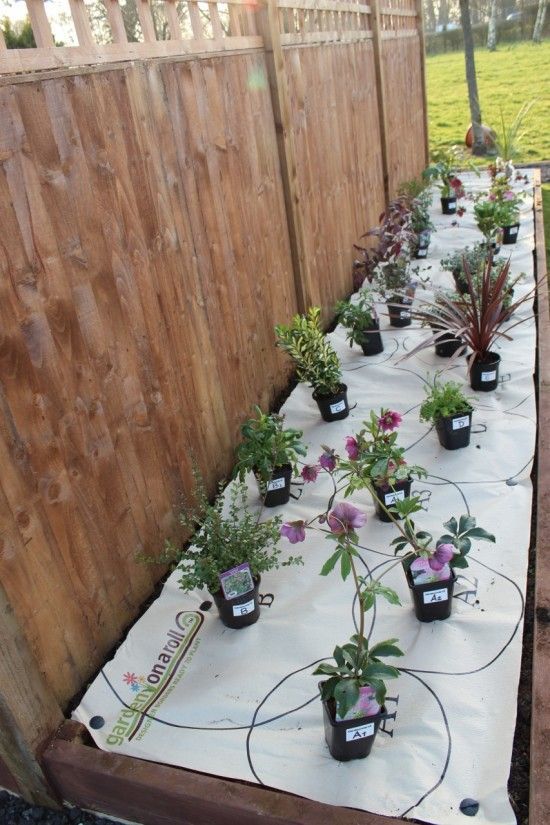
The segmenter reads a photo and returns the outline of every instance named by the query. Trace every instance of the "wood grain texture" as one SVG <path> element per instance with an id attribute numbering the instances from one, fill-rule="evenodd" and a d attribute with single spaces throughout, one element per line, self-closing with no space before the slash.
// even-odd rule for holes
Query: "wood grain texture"
<path id="1" fill-rule="evenodd" d="M 266 74 L 264 56 L 252 54 L 179 63 L 142 64 L 114 71 L 6 86 L 0 88 L 0 373 L 1 540 L 0 573 L 14 611 L 54 697 L 62 705 L 79 690 L 137 612 L 162 570 L 135 563 L 137 551 L 155 555 L 174 528 L 174 515 L 191 483 L 192 454 L 204 473 L 209 489 L 229 470 L 240 424 L 256 402 L 267 408 L 286 381 L 290 365 L 274 345 L 273 323 L 288 319 L 297 310 L 269 90 L 253 81 Z"/>

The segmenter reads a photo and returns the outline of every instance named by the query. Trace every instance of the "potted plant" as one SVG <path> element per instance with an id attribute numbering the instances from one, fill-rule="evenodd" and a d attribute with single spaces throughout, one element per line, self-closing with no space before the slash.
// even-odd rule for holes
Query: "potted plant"
<path id="1" fill-rule="evenodd" d="M 411 324 L 411 309 L 414 299 L 416 284 L 411 278 L 408 266 L 408 259 L 401 256 L 393 260 L 380 263 L 375 272 L 373 282 L 382 295 L 387 296 L 386 300 L 391 326 L 402 328 Z"/>
<path id="2" fill-rule="evenodd" d="M 468 246 L 449 254 L 440 260 L 440 265 L 442 269 L 451 273 L 454 279 L 457 292 L 463 294 L 467 292 L 468 288 L 466 276 L 464 270 L 465 263 L 473 275 L 483 268 L 488 256 L 488 249 L 486 243 L 483 241 L 475 244 L 472 247 Z M 505 259 L 493 257 L 493 266 L 502 266 L 506 263 Z"/>
<path id="3" fill-rule="evenodd" d="M 335 308 L 339 321 L 347 331 L 346 337 L 352 347 L 354 343 L 360 345 L 365 356 L 377 355 L 383 351 L 383 344 L 379 329 L 379 321 L 374 304 L 374 297 L 370 289 L 363 288 L 359 293 L 356 301 L 339 301 Z"/>
<path id="4" fill-rule="evenodd" d="M 365 280 L 372 284 L 380 264 L 402 260 L 407 264 L 412 256 L 416 242 L 416 234 L 412 226 L 412 218 L 411 211 L 405 199 L 401 197 L 391 201 L 379 218 L 379 225 L 370 229 L 361 237 L 375 238 L 375 245 L 367 247 L 355 245 L 355 249 L 362 253 L 363 260 L 354 263 L 354 282 L 357 290 Z"/>
<path id="5" fill-rule="evenodd" d="M 496 198 L 498 205 L 498 217 L 502 234 L 502 244 L 514 244 L 517 240 L 520 223 L 520 213 L 519 211 L 522 197 L 514 192 L 510 189 L 507 181 L 502 182 L 497 177 L 491 189 L 492 195 Z"/>
<path id="6" fill-rule="evenodd" d="M 418 497 L 412 497 L 404 501 L 397 501 L 394 506 L 403 520 L 402 526 L 396 523 L 401 534 L 392 541 L 396 555 L 409 546 L 413 549 L 402 560 L 417 619 L 422 622 L 447 619 L 451 615 L 453 590 L 456 580 L 456 569 L 468 568 L 467 556 L 470 551 L 473 539 L 495 542 L 495 537 L 482 528 L 477 526 L 476 519 L 468 515 L 461 515 L 458 520 L 452 516 L 444 525 L 446 532 L 435 541 L 430 533 L 423 529 L 417 530 L 411 515 L 423 509 Z"/>
<path id="7" fill-rule="evenodd" d="M 451 381 L 444 383 L 439 383 L 436 375 L 432 384 L 426 388 L 427 396 L 420 408 L 419 416 L 421 421 L 434 423 L 441 446 L 450 451 L 469 446 L 470 441 L 471 423 L 473 408 L 471 401 L 465 396 L 461 387 L 458 383 Z"/>
<path id="8" fill-rule="evenodd" d="M 458 201 L 465 194 L 462 182 L 458 176 L 456 167 L 459 161 L 458 150 L 454 149 L 440 152 L 434 163 L 427 167 L 423 174 L 424 178 L 430 181 L 434 181 L 440 190 L 441 196 L 441 205 L 443 214 L 450 215 L 456 214 Z"/>
<path id="9" fill-rule="evenodd" d="M 403 417 L 397 412 L 381 408 L 380 415 L 371 410 L 369 419 L 363 422 L 363 428 L 356 434 L 346 439 L 347 460 L 339 460 L 338 469 L 346 480 L 346 497 L 357 490 L 367 488 L 372 494 L 377 516 L 381 521 L 390 521 L 386 508 L 391 506 L 395 501 L 407 498 L 410 494 L 413 476 L 420 478 L 426 476 L 426 471 L 421 466 L 408 464 L 404 457 L 405 449 L 397 446 L 398 429 Z"/>
<path id="10" fill-rule="evenodd" d="M 200 478 L 195 474 L 196 485 L 194 504 L 183 511 L 179 517 L 180 524 L 188 532 L 196 531 L 191 545 L 183 549 L 168 541 L 161 562 L 173 562 L 180 573 L 179 586 L 185 592 L 197 589 L 206 589 L 212 595 L 223 623 L 230 628 L 240 629 L 256 622 L 260 613 L 258 594 L 262 573 L 283 566 L 302 563 L 301 557 L 291 557 L 281 562 L 281 550 L 279 546 L 281 518 L 277 517 L 263 521 L 247 507 L 247 485 L 239 481 L 230 486 L 227 507 L 221 494 L 210 506 Z"/>
<path id="11" fill-rule="evenodd" d="M 497 255 L 500 249 L 502 217 L 502 206 L 496 198 L 487 197 L 478 199 L 474 206 L 474 215 L 477 226 L 484 236 L 487 247 L 491 249 Z"/>
<path id="12" fill-rule="evenodd" d="M 439 320 L 437 319 L 438 307 L 444 297 L 448 300 L 453 300 L 454 292 L 439 290 L 435 293 L 433 303 L 430 307 L 430 312 L 425 316 L 422 305 L 413 315 L 416 319 L 421 321 L 422 326 L 430 326 L 433 334 L 433 341 L 435 348 L 435 354 L 439 357 L 450 358 L 459 351 L 466 352 L 466 346 L 461 338 L 448 331 L 445 326 L 444 317 Z"/>
<path id="13" fill-rule="evenodd" d="M 431 221 L 429 212 L 432 202 L 432 193 L 426 182 L 414 179 L 407 182 L 400 187 L 400 195 L 408 206 L 411 214 L 411 225 L 416 237 L 413 245 L 414 257 L 419 258 L 426 258 L 431 238 L 431 233 L 435 228 Z"/>
<path id="14" fill-rule="evenodd" d="M 468 284 L 468 294 L 451 299 L 440 295 L 437 305 L 426 301 L 420 309 L 421 318 L 441 325 L 452 334 L 462 339 L 469 349 L 468 361 L 471 388 L 475 390 L 489 391 L 497 388 L 500 356 L 493 348 L 501 338 L 511 340 L 510 331 L 517 325 L 526 321 L 528 317 L 509 324 L 512 314 L 524 303 L 532 298 L 536 286 L 521 297 L 505 306 L 510 262 L 506 263 L 495 278 L 492 267 L 492 257 L 490 254 L 478 279 L 474 280 L 466 263 L 464 269 Z M 432 344 L 434 339 L 430 337 L 419 344 L 403 357 L 408 358 Z"/>
<path id="15" fill-rule="evenodd" d="M 323 419 L 328 422 L 346 418 L 349 413 L 346 385 L 342 383 L 341 365 L 338 356 L 329 341 L 320 328 L 320 307 L 311 307 L 306 315 L 295 315 L 290 325 L 277 325 L 275 329 L 278 340 L 278 345 L 292 357 L 296 365 L 298 379 L 307 383 L 314 389 L 313 398 L 317 403 Z"/>
<path id="16" fill-rule="evenodd" d="M 257 478 L 264 506 L 271 507 L 283 505 L 289 501 L 292 476 L 297 474 L 297 456 L 306 456 L 307 450 L 301 440 L 303 431 L 284 427 L 284 416 L 273 414 L 264 414 L 257 405 L 255 406 L 256 417 L 248 419 L 240 428 L 243 439 L 236 452 L 237 460 L 234 473 L 243 482 L 247 472 L 252 471 Z"/>
<path id="17" fill-rule="evenodd" d="M 365 614 L 375 603 L 378 596 L 384 598 L 393 604 L 400 604 L 397 594 L 378 580 L 369 580 L 360 574 L 357 564 L 359 538 L 356 531 L 366 523 L 366 515 L 348 502 L 334 503 L 332 496 L 326 511 L 307 522 L 297 521 L 284 524 L 280 531 L 293 543 L 304 541 L 306 530 L 313 529 L 325 533 L 327 539 L 334 543 L 333 551 L 321 570 L 321 574 L 326 576 L 338 566 L 343 580 L 352 576 L 354 601 L 358 613 L 357 631 L 346 644 L 335 647 L 333 654 L 334 664 L 323 662 L 315 669 L 314 674 L 328 677 L 319 686 L 323 708 L 325 738 L 332 757 L 342 762 L 366 757 L 370 752 L 381 721 L 389 716 L 384 705 L 386 690 L 385 680 L 399 676 L 399 669 L 381 662 L 385 657 L 398 657 L 404 655 L 393 638 L 372 645 L 366 633 Z"/>

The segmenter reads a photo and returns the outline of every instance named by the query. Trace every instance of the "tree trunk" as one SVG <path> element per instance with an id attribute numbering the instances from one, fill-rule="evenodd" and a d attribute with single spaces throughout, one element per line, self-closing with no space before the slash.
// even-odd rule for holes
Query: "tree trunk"
<path id="1" fill-rule="evenodd" d="M 492 0 L 490 11 L 490 14 L 488 26 L 488 32 L 487 47 L 489 51 L 496 51 L 497 33 L 497 0 Z"/>
<path id="2" fill-rule="evenodd" d="M 541 44 L 542 39 L 542 35 L 544 24 L 546 12 L 546 0 L 539 0 L 538 9 L 533 32 L 533 42 Z"/>
<path id="3" fill-rule="evenodd" d="M 481 126 L 482 120 L 477 85 L 474 55 L 474 45 L 470 19 L 469 0 L 460 0 L 460 6 L 461 20 L 463 31 L 466 73 L 470 111 L 473 131 L 473 137 L 472 154 L 477 155 L 485 155 L 486 153 Z"/>

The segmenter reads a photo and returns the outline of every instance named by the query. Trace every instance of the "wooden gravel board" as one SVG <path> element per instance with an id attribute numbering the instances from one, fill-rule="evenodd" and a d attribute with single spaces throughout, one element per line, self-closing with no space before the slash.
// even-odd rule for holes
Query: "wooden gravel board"
<path id="1" fill-rule="evenodd" d="M 529 825 L 546 825 L 550 820 L 550 584 L 550 323 L 548 286 L 546 278 L 545 246 L 540 173 L 538 169 L 535 180 L 535 248 L 537 277 L 541 282 L 538 295 L 538 445 L 537 502 L 535 600 L 535 613 L 533 643 L 532 712 L 531 729 Z"/>

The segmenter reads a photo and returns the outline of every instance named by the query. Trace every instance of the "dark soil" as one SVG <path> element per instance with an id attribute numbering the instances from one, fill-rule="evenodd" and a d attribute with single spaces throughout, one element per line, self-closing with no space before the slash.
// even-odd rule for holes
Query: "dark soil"
<path id="1" fill-rule="evenodd" d="M 0 825 L 31 825 L 36 822 L 42 825 L 114 825 L 113 821 L 105 818 L 97 817 L 91 814 L 84 812 L 77 808 L 65 809 L 61 811 L 57 811 L 37 806 L 29 806 L 20 798 L 5 792 L 0 792 Z"/>

